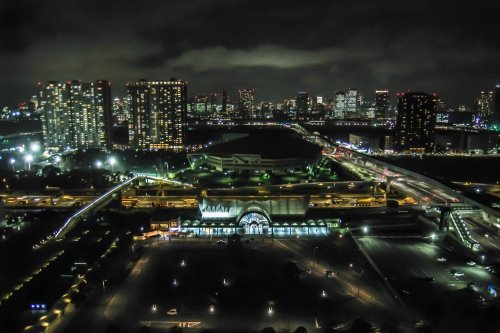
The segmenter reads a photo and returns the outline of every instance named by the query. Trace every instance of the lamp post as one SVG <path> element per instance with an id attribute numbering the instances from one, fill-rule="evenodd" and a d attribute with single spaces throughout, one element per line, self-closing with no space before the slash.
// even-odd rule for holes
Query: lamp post
<path id="1" fill-rule="evenodd" d="M 35 153 L 40 151 L 40 147 L 41 148 L 39 143 L 37 142 L 32 142 L 30 145 L 30 150 Z"/>
<path id="2" fill-rule="evenodd" d="M 168 178 L 169 170 L 169 165 L 167 161 L 166 161 L 161 164 L 161 173 L 162 173 L 161 177 L 164 178 L 165 178 L 165 174 L 163 168 L 164 164 L 166 164 L 166 178 Z"/>
<path id="3" fill-rule="evenodd" d="M 313 258 L 311 268 L 311 273 L 312 275 L 312 271 L 314 268 L 314 264 L 316 260 L 316 254 L 318 247 L 319 246 L 315 246 L 313 250 Z"/>
<path id="4" fill-rule="evenodd" d="M 31 163 L 33 160 L 33 156 L 30 154 L 29 154 L 24 157 L 24 158 L 27 163 L 28 161 L 28 170 L 31 170 Z"/>
<path id="5" fill-rule="evenodd" d="M 116 159 L 114 157 L 110 157 L 108 160 L 109 163 L 111 167 L 111 171 L 114 172 L 114 164 L 116 163 Z"/>
<path id="6" fill-rule="evenodd" d="M 97 168 L 101 168 L 102 166 L 102 162 L 99 160 L 98 159 L 95 163 L 95 164 Z"/>
<path id="7" fill-rule="evenodd" d="M 10 158 L 10 160 L 9 161 L 12 167 L 12 171 L 14 171 L 14 165 L 16 161 L 15 158 Z"/>

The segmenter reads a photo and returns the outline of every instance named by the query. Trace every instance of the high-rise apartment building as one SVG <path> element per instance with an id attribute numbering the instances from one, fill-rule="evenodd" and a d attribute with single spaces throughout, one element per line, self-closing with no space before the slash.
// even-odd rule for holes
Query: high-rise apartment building
<path id="1" fill-rule="evenodd" d="M 129 146 L 138 149 L 164 149 L 181 150 L 184 146 L 185 128 L 187 112 L 187 83 L 176 79 L 172 79 L 168 81 L 153 81 L 141 80 L 127 84 L 127 90 L 130 100 L 131 119 L 129 121 Z"/>
<path id="2" fill-rule="evenodd" d="M 62 147 L 66 147 L 70 144 L 71 140 L 69 121 L 69 114 L 67 106 L 66 89 L 66 85 L 58 82 L 50 82 L 45 85 L 39 84 L 38 104 L 41 112 L 41 117 L 44 141 L 44 144 L 47 149 L 57 149 Z"/>
<path id="3" fill-rule="evenodd" d="M 95 105 L 97 114 L 97 118 L 98 134 L 99 138 L 100 146 L 110 149 L 112 148 L 111 139 L 112 115 L 111 83 L 107 80 L 97 80 L 94 84 L 94 91 Z"/>
<path id="4" fill-rule="evenodd" d="M 90 83 L 84 83 L 80 81 L 70 81 L 64 84 L 57 82 L 50 82 L 45 85 L 39 85 L 38 103 L 42 118 L 42 124 L 45 146 L 49 149 L 58 149 L 67 147 L 76 148 L 96 147 L 111 148 L 110 136 L 111 116 L 111 86 L 109 81 L 101 80 Z"/>
<path id="5" fill-rule="evenodd" d="M 434 148 L 436 113 L 438 98 L 435 94 L 431 95 L 425 93 L 411 92 L 397 94 L 398 101 L 397 104 L 397 114 L 395 140 L 395 145 L 398 150 L 403 151 L 431 152 Z"/>
<path id="6" fill-rule="evenodd" d="M 375 93 L 375 119 L 379 120 L 380 119 L 388 117 L 389 105 L 389 91 L 387 90 L 376 90 Z"/>
<path id="7" fill-rule="evenodd" d="M 239 89 L 238 92 L 238 117 L 245 119 L 250 119 L 255 118 L 254 99 L 255 93 L 253 89 Z"/>

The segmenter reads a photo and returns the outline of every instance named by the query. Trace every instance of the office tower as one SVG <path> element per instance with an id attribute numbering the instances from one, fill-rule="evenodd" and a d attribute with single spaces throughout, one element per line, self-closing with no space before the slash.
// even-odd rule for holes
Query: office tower
<path id="1" fill-rule="evenodd" d="M 252 89 L 242 89 L 238 90 L 238 116 L 241 118 L 246 119 L 250 119 L 255 118 L 254 109 L 254 90 Z"/>
<path id="2" fill-rule="evenodd" d="M 68 147 L 75 148 L 98 147 L 110 148 L 111 97 L 111 87 L 109 81 L 101 80 L 91 83 L 86 83 L 79 81 L 70 81 L 65 84 L 50 81 L 46 86 L 39 85 L 39 105 L 42 115 L 42 123 L 45 145 L 48 149 L 56 149 Z"/>
<path id="3" fill-rule="evenodd" d="M 395 147 L 401 151 L 431 152 L 434 147 L 436 112 L 438 98 L 435 94 L 431 95 L 425 93 L 409 92 L 397 94 L 398 101 L 397 104 L 397 114 L 395 138 Z"/>
<path id="4" fill-rule="evenodd" d="M 141 80 L 127 84 L 127 92 L 130 98 L 131 106 L 131 119 L 129 122 L 129 143 L 130 147 L 138 149 L 164 149 L 181 150 L 184 146 L 185 128 L 187 112 L 187 83 L 176 79 L 172 79 L 168 81 L 153 81 Z"/>
<path id="5" fill-rule="evenodd" d="M 476 115 L 484 120 L 488 118 L 493 112 L 493 104 L 492 106 L 493 98 L 493 91 L 488 92 L 484 91 L 480 91 L 480 96 L 476 99 L 475 108 Z"/>
<path id="6" fill-rule="evenodd" d="M 202 95 L 197 95 L 191 98 L 190 101 L 190 109 L 189 116 L 190 118 L 199 119 L 208 119 L 209 117 L 209 113 L 208 96 L 201 94 Z"/>
<path id="7" fill-rule="evenodd" d="M 375 119 L 377 120 L 388 117 L 389 105 L 389 91 L 387 90 L 376 90 L 375 93 Z"/>
<path id="8" fill-rule="evenodd" d="M 347 91 L 346 101 L 346 118 L 356 118 L 360 115 L 358 115 L 359 101 L 358 93 L 357 89 L 351 88 Z"/>
<path id="9" fill-rule="evenodd" d="M 296 120 L 299 121 L 307 121 L 308 119 L 308 114 L 309 106 L 308 108 L 309 100 L 308 102 L 309 97 L 307 92 L 299 92 L 296 98 L 296 102 L 297 116 Z"/>
<path id="10" fill-rule="evenodd" d="M 227 106 L 228 98 L 226 90 L 223 90 L 222 93 L 222 107 L 221 112 L 225 115 L 227 115 Z"/>
<path id="11" fill-rule="evenodd" d="M 337 119 L 344 119 L 346 116 L 346 96 L 345 92 L 341 91 L 337 91 L 335 94 L 334 109 L 334 117 Z"/>

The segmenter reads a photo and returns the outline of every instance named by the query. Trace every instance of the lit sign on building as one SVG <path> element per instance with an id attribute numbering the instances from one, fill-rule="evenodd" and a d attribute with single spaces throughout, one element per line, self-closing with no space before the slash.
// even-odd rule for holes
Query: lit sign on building
<path id="1" fill-rule="evenodd" d="M 202 215 L 202 218 L 227 218 L 231 216 L 230 213 L 230 207 L 225 207 L 219 204 L 215 205 L 208 205 L 204 207 L 201 211 Z"/>

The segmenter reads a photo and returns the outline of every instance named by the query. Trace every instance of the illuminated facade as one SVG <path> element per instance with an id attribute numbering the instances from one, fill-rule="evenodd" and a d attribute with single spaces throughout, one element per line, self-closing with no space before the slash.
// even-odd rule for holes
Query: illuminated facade
<path id="1" fill-rule="evenodd" d="M 111 87 L 109 81 L 100 80 L 92 83 L 84 83 L 80 81 L 70 81 L 65 84 L 57 82 L 50 82 L 44 86 L 40 85 L 38 99 L 42 117 L 42 124 L 45 146 L 53 150 L 64 148 L 110 147 L 111 97 Z"/>
<path id="2" fill-rule="evenodd" d="M 57 149 L 61 147 L 66 147 L 69 143 L 71 138 L 70 131 L 69 114 L 67 106 L 66 89 L 65 85 L 58 82 L 49 82 L 47 85 L 43 86 L 39 83 L 39 107 L 41 110 L 41 115 L 43 134 L 45 147 L 49 149 Z"/>
<path id="3" fill-rule="evenodd" d="M 375 119 L 379 119 L 384 118 L 388 116 L 389 106 L 389 91 L 387 90 L 376 90 L 375 93 Z"/>
<path id="4" fill-rule="evenodd" d="M 339 119 L 343 119 L 345 118 L 346 110 L 346 96 L 345 92 L 341 91 L 337 91 L 335 94 L 334 114 L 334 118 Z"/>
<path id="5" fill-rule="evenodd" d="M 214 154 L 202 154 L 202 158 L 203 164 L 219 171 L 228 171 L 237 172 L 248 171 L 254 173 L 262 173 L 267 171 L 271 171 L 275 174 L 283 175 L 287 173 L 302 170 L 306 162 L 305 158 L 264 158 L 260 155 L 254 154 L 234 154 L 230 155 Z M 200 154 L 190 154 L 190 156 L 196 156 Z"/>
<path id="6" fill-rule="evenodd" d="M 129 122 L 129 146 L 138 149 L 164 149 L 181 150 L 184 146 L 185 127 L 187 112 L 187 83 L 176 79 L 172 79 L 169 81 L 150 81 L 142 80 L 127 84 L 127 92 L 129 96 L 131 114 Z"/>
<path id="7" fill-rule="evenodd" d="M 493 112 L 493 95 L 494 95 L 493 91 L 488 92 L 482 91 L 481 91 L 479 96 L 476 100 L 476 115 L 484 119 L 488 118 Z"/>
<path id="8" fill-rule="evenodd" d="M 245 119 L 251 119 L 255 118 L 254 102 L 254 98 L 255 94 L 253 89 L 242 89 L 238 91 L 238 117 Z"/>
<path id="9" fill-rule="evenodd" d="M 408 92 L 410 93 L 398 94 L 398 98 L 395 143 L 396 148 L 403 151 L 431 152 L 434 148 L 436 112 L 438 98 L 435 94 L 431 95 L 424 93 L 420 93 Z"/>
<path id="10" fill-rule="evenodd" d="M 359 95 L 357 89 L 350 88 L 347 92 L 346 101 L 346 118 L 356 118 L 359 116 L 358 112 L 359 104 L 360 106 Z"/>

